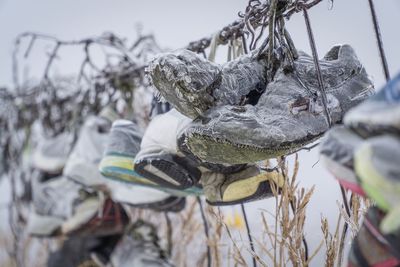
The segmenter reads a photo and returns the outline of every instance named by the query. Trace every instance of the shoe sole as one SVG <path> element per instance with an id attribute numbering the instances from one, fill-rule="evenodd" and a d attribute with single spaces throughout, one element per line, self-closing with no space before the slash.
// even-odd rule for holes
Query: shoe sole
<path id="1" fill-rule="evenodd" d="M 182 191 L 169 188 L 165 188 L 143 176 L 139 175 L 136 171 L 134 171 L 135 166 L 133 158 L 121 155 L 106 155 L 102 160 L 99 166 L 100 173 L 106 178 L 114 181 L 148 187 L 157 189 L 165 192 L 175 196 L 179 196 L 184 197 L 184 196 L 193 195 L 198 196 L 203 195 L 203 191 L 201 188 L 193 186 Z"/>
<path id="2" fill-rule="evenodd" d="M 272 197 L 274 196 L 270 184 L 271 181 L 274 181 L 279 193 L 279 189 L 283 184 L 283 180 L 280 180 L 279 177 L 272 177 L 267 173 L 263 173 L 258 175 L 244 180 L 240 180 L 232 183 L 226 188 L 223 194 L 223 201 L 211 201 L 206 199 L 207 203 L 213 206 L 222 206 L 240 204 Z"/>
<path id="3" fill-rule="evenodd" d="M 184 133 L 178 140 L 182 150 L 190 151 L 193 154 L 200 159 L 211 163 L 224 164 L 245 164 L 249 163 L 277 157 L 294 153 L 307 144 L 311 143 L 320 137 L 323 133 L 318 134 L 314 136 L 309 136 L 302 140 L 298 140 L 288 143 L 282 143 L 278 144 L 274 147 L 259 147 L 251 145 L 237 143 L 228 139 L 216 137 L 199 129 L 192 130 L 194 131 Z"/>
<path id="4" fill-rule="evenodd" d="M 145 177 L 151 181 L 160 185 L 173 189 L 181 190 L 189 188 L 196 185 L 201 175 L 200 171 L 195 170 L 187 165 L 184 165 L 177 162 L 179 160 L 178 158 L 168 154 L 163 154 L 165 155 L 149 156 L 141 159 L 135 163 L 135 171 L 141 176 Z"/>
<path id="5" fill-rule="evenodd" d="M 150 209 L 159 212 L 174 212 L 176 213 L 182 211 L 186 206 L 186 199 L 183 197 L 179 197 L 171 196 L 163 201 L 152 203 L 147 204 L 133 205 L 134 206 L 143 209 Z"/>

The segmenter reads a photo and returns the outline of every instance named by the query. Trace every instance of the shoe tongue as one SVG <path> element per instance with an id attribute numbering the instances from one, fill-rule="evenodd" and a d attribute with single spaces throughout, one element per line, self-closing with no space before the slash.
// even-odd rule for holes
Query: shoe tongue
<path id="1" fill-rule="evenodd" d="M 120 117 L 118 113 L 111 107 L 110 106 L 106 106 L 100 111 L 99 116 L 100 117 L 104 118 L 110 121 L 110 122 L 114 122 L 115 120 L 120 119 Z"/>

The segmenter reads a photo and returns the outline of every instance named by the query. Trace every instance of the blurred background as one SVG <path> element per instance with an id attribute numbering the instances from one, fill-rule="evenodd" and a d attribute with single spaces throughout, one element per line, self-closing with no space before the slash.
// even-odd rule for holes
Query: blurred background
<path id="1" fill-rule="evenodd" d="M 209 36 L 238 18 L 238 12 L 245 9 L 248 1 L 230 0 L 207 0 L 199 1 L 185 0 L 155 1 L 113 0 L 56 0 L 0 0 L 0 86 L 12 87 L 12 55 L 15 37 L 22 32 L 31 31 L 52 35 L 62 40 L 76 40 L 110 31 L 133 41 L 139 32 L 146 34 L 152 33 L 161 47 L 168 49 L 177 49 L 185 46 L 191 41 Z M 309 12 L 320 58 L 335 44 L 346 43 L 352 45 L 378 90 L 385 82 L 382 70 L 367 0 L 334 0 L 332 5 L 329 1 L 324 1 Z M 303 151 L 299 153 L 300 165 L 298 180 L 303 187 L 310 188 L 315 184 L 315 190 L 307 210 L 305 235 L 312 251 L 321 242 L 322 234 L 320 221 L 322 216 L 326 217 L 333 228 L 336 223 L 341 199 L 339 187 L 331 175 L 325 171 L 318 157 L 318 147 L 309 152 Z M 400 51 L 399 24 L 400 0 L 382 0 L 375 3 L 390 72 L 392 76 L 400 70 Z M 21 72 L 24 79 L 33 80 L 41 78 L 47 59 L 47 54 L 53 49 L 47 44 L 38 44 L 29 59 L 29 63 Z M 78 48 L 68 48 L 61 52 L 55 63 L 55 74 L 78 74 L 82 51 Z M 294 15 L 287 25 L 297 48 L 310 54 L 310 49 L 303 16 L 299 13 Z M 253 236 L 261 235 L 261 210 L 267 210 L 273 213 L 275 202 L 269 199 L 246 204 Z M 8 187 L 4 182 L 1 186 L 0 206 L 6 205 L 8 200 Z M 312 266 L 321 266 L 325 255 L 322 250 L 313 262 Z M 217 51 L 217 62 L 226 61 L 226 52 L 222 49 Z M 233 213 L 240 208 L 235 206 L 221 209 L 227 213 Z M 2 211 L 0 223 L 5 222 L 6 214 Z M 247 258 L 251 256 L 245 252 Z"/>

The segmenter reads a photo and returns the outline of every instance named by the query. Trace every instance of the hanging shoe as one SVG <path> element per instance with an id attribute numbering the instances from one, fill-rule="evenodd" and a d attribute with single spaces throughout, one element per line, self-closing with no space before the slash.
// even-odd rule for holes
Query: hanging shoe
<path id="1" fill-rule="evenodd" d="M 113 266 L 124 267 L 129 267 L 133 266 L 138 267 L 170 267 L 174 266 L 170 262 L 164 250 L 160 247 L 156 227 L 149 223 L 139 220 L 133 224 L 131 228 L 127 232 L 114 250 L 111 256 L 111 262 Z"/>
<path id="2" fill-rule="evenodd" d="M 81 238 L 83 237 L 71 237 L 63 241 L 61 247 L 54 251 L 50 251 L 47 261 L 46 266 L 51 267 L 77 267 L 81 266 L 94 267 L 100 267 L 92 260 L 90 255 L 90 251 L 92 247 L 97 245 L 99 241 L 95 238 L 91 237 Z"/>
<path id="3" fill-rule="evenodd" d="M 99 116 L 92 116 L 87 118 L 80 130 L 78 138 L 69 156 L 63 172 L 63 175 L 85 186 L 96 186 L 104 183 L 102 178 L 98 170 L 98 166 L 100 162 L 103 153 L 109 136 L 108 132 L 111 127 L 111 123 L 109 120 Z"/>
<path id="4" fill-rule="evenodd" d="M 319 90 L 316 72 L 312 58 L 308 55 L 300 52 L 298 59 L 294 61 L 294 70 L 290 71 L 282 67 L 277 70 L 273 80 L 267 86 L 256 105 L 249 105 L 239 106 L 229 105 L 213 107 L 189 125 L 181 134 L 178 140 L 179 149 L 189 151 L 202 160 L 214 163 L 240 164 L 254 162 L 289 154 L 297 151 L 305 145 L 310 143 L 320 137 L 329 127 Z M 344 113 L 350 108 L 365 99 L 373 90 L 373 86 L 365 70 L 357 58 L 353 49 L 348 45 L 339 45 L 332 48 L 320 62 L 321 70 L 327 98 L 327 107 L 333 123 L 340 122 Z"/>
<path id="5" fill-rule="evenodd" d="M 112 252 L 113 252 L 116 246 L 121 239 L 123 235 L 117 234 L 119 235 L 115 235 L 100 237 L 94 237 L 98 240 L 98 244 L 94 244 L 89 248 L 90 250 L 90 256 L 93 261 L 100 267 L 104 267 L 109 266 Z"/>
<path id="6" fill-rule="evenodd" d="M 382 222 L 380 228 L 383 233 L 389 233 L 400 229 L 400 153 L 400 141 L 397 136 L 385 135 L 384 136 L 374 137 L 365 141 L 355 153 L 354 164 L 356 172 L 361 181 L 362 186 L 365 192 L 371 199 L 375 201 L 378 207 L 388 213 Z"/>
<path id="7" fill-rule="evenodd" d="M 249 166 L 242 170 L 231 174 L 225 174 L 213 172 L 204 172 L 202 176 L 201 181 L 206 199 L 209 204 L 217 206 L 231 205 L 264 199 L 274 196 L 272 186 L 274 186 L 278 194 L 283 184 L 283 177 L 278 171 L 264 172 L 260 172 L 259 167 L 252 165 L 254 166 Z"/>
<path id="8" fill-rule="evenodd" d="M 371 97 L 366 101 L 349 111 L 344 118 L 344 122 L 347 126 L 352 128 L 360 134 L 364 136 L 369 136 L 387 133 L 400 134 L 400 73 L 390 81 L 375 95 Z"/>
<path id="9" fill-rule="evenodd" d="M 79 189 L 81 190 L 82 186 L 71 181 L 64 177 L 56 177 L 48 179 L 42 174 L 35 173 L 32 178 L 32 203 L 27 227 L 29 234 L 36 236 L 51 236 L 60 234 L 61 225 L 68 217 L 72 216 L 74 209 L 74 204 L 80 201 Z"/>
<path id="10" fill-rule="evenodd" d="M 100 164 L 99 169 L 103 176 L 117 182 L 124 182 L 128 184 L 145 186 L 153 190 L 161 190 L 169 194 L 177 196 L 198 195 L 202 194 L 201 188 L 195 187 L 188 188 L 183 191 L 181 190 L 176 190 L 160 185 L 144 176 L 143 174 L 137 171 L 137 167 L 135 161 L 135 157 L 139 150 L 141 139 L 141 134 L 138 130 L 138 126 L 131 121 L 123 120 L 118 120 L 113 124 L 105 152 Z"/>
<path id="11" fill-rule="evenodd" d="M 383 216 L 383 212 L 375 207 L 371 207 L 367 213 L 362 226 L 357 235 L 353 240 L 348 259 L 348 267 L 366 267 L 370 266 L 383 267 L 395 267 L 400 266 L 400 230 L 393 234 L 387 235 L 382 234 L 379 229 L 379 223 Z"/>
<path id="12" fill-rule="evenodd" d="M 32 156 L 32 167 L 46 173 L 53 175 L 60 175 L 67 161 L 73 142 L 73 135 L 68 133 L 63 133 L 51 138 L 46 138 L 40 141 Z"/>
<path id="13" fill-rule="evenodd" d="M 354 153 L 364 140 L 351 130 L 343 126 L 337 126 L 330 129 L 321 140 L 319 147 L 321 158 L 326 167 L 344 188 L 349 190 L 362 196 L 366 196 L 355 173 L 354 168 Z"/>
<path id="14" fill-rule="evenodd" d="M 150 123 L 142 140 L 140 150 L 135 159 L 135 171 L 140 175 L 159 185 L 175 189 L 185 189 L 193 187 L 197 185 L 200 179 L 201 173 L 196 162 L 194 162 L 178 151 L 176 142 L 177 134 L 180 129 L 192 121 L 174 109 L 166 113 L 155 117 Z"/>
<path id="15" fill-rule="evenodd" d="M 119 235 L 113 235 L 115 236 L 101 237 L 95 237 L 91 236 L 81 237 L 69 237 L 68 239 L 64 240 L 60 247 L 54 251 L 50 251 L 46 266 L 51 267 L 103 267 L 107 265 L 111 254 L 114 248 L 121 236 Z"/>
<path id="16" fill-rule="evenodd" d="M 102 174 L 108 176 L 122 174 L 118 177 L 125 177 L 127 172 L 133 177 L 137 179 L 137 183 L 142 185 L 148 183 L 147 179 L 138 176 L 134 171 L 130 172 L 133 168 L 133 164 L 134 156 L 139 148 L 141 137 L 140 132 L 135 131 L 126 133 L 129 126 L 136 125 L 129 121 L 123 120 L 116 120 L 110 134 L 111 121 L 100 116 L 94 116 L 88 118 L 82 127 L 77 141 L 69 157 L 64 171 L 64 175 L 73 180 L 87 187 L 91 187 L 96 189 L 105 188 L 108 192 L 114 201 L 136 206 L 136 207 L 175 212 L 182 210 L 185 206 L 185 199 L 179 197 L 171 196 L 171 194 L 152 188 L 135 185 L 123 184 L 117 181 L 103 178 Z M 107 147 L 112 149 L 102 160 L 102 156 Z M 99 170 L 99 164 L 101 160 L 100 171 Z M 132 166 L 130 169 L 125 166 Z M 134 154 L 129 154 L 132 150 Z M 130 137 L 132 140 L 127 141 Z M 129 148 L 126 144 L 130 144 Z"/>
<path id="17" fill-rule="evenodd" d="M 201 115 L 211 107 L 219 105 L 240 105 L 249 95 L 261 93 L 265 88 L 267 82 L 265 77 L 267 64 L 264 60 L 260 60 L 255 56 L 259 53 L 254 52 L 250 55 L 245 55 L 235 60 L 219 65 L 205 59 L 193 52 L 186 50 L 177 51 L 163 54 L 151 61 L 147 70 L 148 75 L 153 84 L 158 90 L 163 98 L 173 105 L 180 112 L 190 118 L 194 119 Z"/>
<path id="18" fill-rule="evenodd" d="M 122 233 L 127 225 L 129 224 L 129 218 L 121 204 L 113 202 L 110 198 L 101 199 L 103 198 L 98 192 L 84 196 L 85 200 L 77 205 L 72 216 L 68 217 L 66 221 L 62 225 L 61 230 L 63 234 L 68 235 L 93 236 L 104 236 L 118 234 Z"/>

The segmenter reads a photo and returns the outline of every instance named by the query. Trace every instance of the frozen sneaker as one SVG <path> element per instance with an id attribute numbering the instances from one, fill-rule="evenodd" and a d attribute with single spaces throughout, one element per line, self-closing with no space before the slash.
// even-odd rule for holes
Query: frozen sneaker
<path id="1" fill-rule="evenodd" d="M 107 152 L 100 168 L 104 175 L 115 175 L 120 173 L 121 167 L 133 163 L 134 155 L 130 155 L 129 151 L 135 150 L 134 145 L 127 148 L 121 144 L 127 144 L 126 138 L 132 138 L 128 144 L 140 144 L 140 133 L 133 135 L 126 135 L 126 125 L 134 125 L 132 122 L 124 120 L 116 120 L 110 134 L 109 130 L 111 126 L 110 120 L 100 116 L 88 118 L 81 129 L 79 137 L 71 153 L 64 171 L 64 175 L 73 180 L 87 187 L 102 188 L 108 191 L 114 201 L 128 204 L 144 208 L 153 208 L 157 210 L 163 207 L 167 210 L 175 211 L 183 209 L 185 200 L 177 197 L 173 197 L 169 194 L 152 188 L 148 188 L 141 186 L 125 184 L 104 178 L 99 170 L 99 165 L 108 143 L 108 149 L 113 149 Z M 142 178 L 135 174 L 138 180 L 147 182 L 147 179 Z M 128 172 L 125 167 L 121 172 Z M 181 204 L 174 207 L 175 203 Z M 101 114 L 105 113 L 104 109 Z M 171 204 L 168 207 L 167 203 Z"/>
<path id="2" fill-rule="evenodd" d="M 371 207 L 367 213 L 362 226 L 357 235 L 353 240 L 348 259 L 348 265 L 346 266 L 353 267 L 375 266 L 390 267 L 395 267 L 400 266 L 400 230 L 393 234 L 387 235 L 382 234 L 379 229 L 379 223 L 383 216 L 382 212 L 375 207 Z"/>
<path id="3" fill-rule="evenodd" d="M 144 203 L 140 205 L 136 204 L 133 206 L 144 209 L 152 209 L 153 211 L 164 212 L 179 212 L 185 209 L 186 205 L 186 197 L 170 196 L 169 197 L 164 199 L 157 202 L 150 202 Z"/>
<path id="4" fill-rule="evenodd" d="M 103 267 L 100 265 L 96 264 L 96 262 L 92 260 L 91 255 L 93 249 L 100 245 L 101 240 L 95 237 L 71 237 L 63 241 L 61 247 L 54 251 L 50 252 L 48 257 L 46 266 L 51 267 Z"/>
<path id="5" fill-rule="evenodd" d="M 186 50 L 180 50 L 163 54 L 153 60 L 147 69 L 148 75 L 153 84 L 158 90 L 163 98 L 173 105 L 179 112 L 193 119 L 201 115 L 210 108 L 217 105 L 239 105 L 245 103 L 248 96 L 253 94 L 257 95 L 263 92 L 267 83 L 266 78 L 267 65 L 265 60 L 257 58 L 258 53 L 257 51 L 221 65 L 216 64 L 205 59 L 193 52 Z"/>
<path id="6" fill-rule="evenodd" d="M 187 196 L 183 193 L 178 196 L 173 195 L 164 191 L 151 187 L 134 184 L 126 183 L 122 183 L 117 181 L 111 180 L 106 180 L 105 184 L 109 192 L 112 199 L 116 202 L 144 209 L 151 209 L 156 211 L 171 212 L 178 212 L 184 209 L 186 202 L 184 196 Z"/>
<path id="7" fill-rule="evenodd" d="M 321 141 L 319 147 L 321 158 L 325 166 L 334 176 L 344 188 L 360 195 L 364 196 L 365 194 L 354 170 L 354 153 L 364 140 L 351 130 L 343 126 L 335 126 L 327 132 Z"/>
<path id="8" fill-rule="evenodd" d="M 186 117 L 174 109 L 166 113 L 155 117 L 150 123 L 144 135 L 140 146 L 140 150 L 135 159 L 135 171 L 140 175 L 159 185 L 175 189 L 186 189 L 197 185 L 202 173 L 197 167 L 198 164 L 178 151 L 177 144 L 177 135 L 180 129 L 184 127 L 191 122 L 191 119 Z"/>
<path id="9" fill-rule="evenodd" d="M 80 198 L 79 192 L 82 188 L 82 186 L 62 176 L 49 179 L 47 179 L 42 175 L 39 174 L 32 177 L 32 201 L 30 214 L 28 220 L 28 231 L 31 235 L 42 236 L 48 236 L 59 234 L 62 223 L 69 217 L 72 216 L 74 209 L 74 203 L 79 202 Z"/>
<path id="10" fill-rule="evenodd" d="M 149 223 L 139 220 L 132 225 L 132 226 L 126 233 L 111 255 L 111 262 L 113 266 L 124 267 L 129 267 L 133 266 L 138 267 L 173 267 L 162 248 L 160 246 L 156 228 L 155 226 Z"/>
<path id="11" fill-rule="evenodd" d="M 140 184 L 149 183 L 146 179 L 137 174 L 134 169 L 134 159 L 140 148 L 140 143 L 142 139 L 143 133 L 139 130 L 139 126 L 133 122 L 128 120 L 120 120 L 116 120 L 112 125 L 110 132 L 106 137 L 106 139 L 103 143 L 104 147 L 103 152 L 98 155 L 104 154 L 99 166 L 100 173 L 106 177 L 130 182 L 131 181 Z"/>
<path id="12" fill-rule="evenodd" d="M 95 186 L 103 183 L 103 179 L 99 173 L 98 166 L 102 157 L 109 135 L 108 133 L 112 123 L 109 120 L 99 116 L 90 116 L 85 122 L 81 129 L 77 140 L 69 156 L 63 172 L 63 175 L 73 180 L 86 186 Z"/>
<path id="13" fill-rule="evenodd" d="M 110 262 L 111 255 L 119 241 L 120 241 L 122 237 L 122 233 L 117 235 L 113 235 L 101 237 L 91 237 L 93 238 L 97 238 L 98 244 L 93 244 L 90 248 L 90 255 L 92 260 L 100 267 L 104 267 L 109 266 Z"/>
<path id="14" fill-rule="evenodd" d="M 62 225 L 61 230 L 64 235 L 98 236 L 104 236 L 122 233 L 129 222 L 129 218 L 121 204 L 113 202 L 110 198 L 103 199 L 98 193 L 94 193 L 85 197 L 85 200 L 78 204 L 75 208 L 73 215 L 66 220 Z"/>
<path id="15" fill-rule="evenodd" d="M 391 133 L 400 134 L 400 73 L 385 85 L 378 93 L 371 97 L 366 101 L 349 111 L 344 118 L 344 122 L 347 126 L 352 128 L 364 136 L 369 136 L 384 133 Z"/>
<path id="16" fill-rule="evenodd" d="M 149 196 L 154 195 L 156 196 L 168 193 L 177 196 L 196 195 L 200 195 L 202 192 L 200 188 L 190 188 L 184 191 L 169 189 L 159 185 L 136 172 L 135 167 L 135 158 L 140 148 L 140 144 L 142 140 L 142 134 L 135 123 L 127 120 L 118 120 L 113 123 L 104 154 L 99 166 L 100 173 L 107 179 L 114 182 L 116 188 L 117 186 L 115 183 L 125 182 L 121 185 L 128 184 L 139 186 L 136 191 L 137 191 L 142 187 L 148 187 L 148 189 L 143 189 L 143 193 L 141 193 L 137 196 L 143 196 L 147 191 Z M 165 191 L 158 194 L 152 194 L 151 191 L 155 191 L 157 190 Z M 119 190 L 118 188 L 114 190 Z"/>
<path id="17" fill-rule="evenodd" d="M 206 199 L 209 204 L 219 206 L 226 205 L 230 205 L 254 201 L 274 196 L 273 195 L 273 191 L 271 183 L 273 183 L 278 193 L 283 184 L 283 177 L 278 171 L 266 172 L 261 172 L 258 167 L 253 165 L 235 173 L 227 174 L 212 172 L 204 172 L 201 181 Z"/>
<path id="18" fill-rule="evenodd" d="M 354 163 L 356 172 L 361 181 L 362 186 L 366 194 L 375 201 L 378 207 L 388 213 L 382 221 L 380 228 L 383 233 L 389 233 L 400 229 L 400 142 L 399 137 L 390 135 L 383 135 L 385 136 L 374 137 L 365 141 L 355 153 Z"/>
<path id="19" fill-rule="evenodd" d="M 46 237 L 57 236 L 61 234 L 60 228 L 64 220 L 64 219 L 58 217 L 38 214 L 35 210 L 33 206 L 31 206 L 28 217 L 27 222 L 27 231 L 31 236 L 40 237 Z"/>
<path id="20" fill-rule="evenodd" d="M 32 156 L 32 167 L 46 173 L 57 175 L 61 174 L 64 167 L 66 163 L 73 144 L 73 135 L 69 133 L 63 133 L 51 138 L 47 138 L 40 140 L 38 145 L 35 150 Z"/>
<path id="21" fill-rule="evenodd" d="M 182 150 L 186 149 L 202 160 L 214 163 L 240 164 L 259 161 L 292 153 L 298 151 L 301 147 L 314 141 L 330 128 L 325 114 L 321 96 L 319 90 L 316 72 L 312 57 L 299 51 L 299 58 L 294 61 L 294 69 L 290 71 L 282 67 L 277 70 L 273 80 L 267 86 L 256 105 L 247 105 L 241 106 L 229 105 L 213 107 L 192 123 L 183 131 L 178 140 L 179 146 Z M 357 58 L 353 49 L 348 45 L 339 45 L 332 48 L 320 62 L 327 99 L 327 107 L 333 123 L 340 122 L 344 113 L 350 108 L 365 99 L 373 91 L 373 86 L 364 68 Z"/>
<path id="22" fill-rule="evenodd" d="M 159 97 L 153 96 L 152 102 L 151 105 L 150 117 L 152 120 L 155 116 L 163 114 L 171 110 L 171 106 L 168 102 L 162 101 L 160 101 Z"/>

